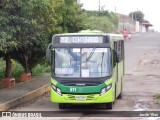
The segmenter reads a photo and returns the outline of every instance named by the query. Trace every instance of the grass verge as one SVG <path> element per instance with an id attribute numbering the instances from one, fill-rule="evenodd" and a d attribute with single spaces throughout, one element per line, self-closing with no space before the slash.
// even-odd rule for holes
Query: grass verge
<path id="1" fill-rule="evenodd" d="M 50 72 L 50 66 L 49 66 L 45 64 L 38 64 L 37 66 L 32 69 L 32 75 L 35 76 L 39 76 L 44 74 Z"/>
<path id="2" fill-rule="evenodd" d="M 160 107 L 160 93 L 158 94 L 156 94 L 155 97 L 157 99 L 159 107 Z"/>

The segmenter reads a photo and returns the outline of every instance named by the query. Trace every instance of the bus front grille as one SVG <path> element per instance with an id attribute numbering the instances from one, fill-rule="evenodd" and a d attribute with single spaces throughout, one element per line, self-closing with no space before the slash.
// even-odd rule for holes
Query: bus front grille
<path id="1" fill-rule="evenodd" d="M 86 100 L 94 100 L 95 95 L 91 95 L 93 94 L 89 95 L 80 95 L 82 96 L 86 96 Z M 74 95 L 68 94 L 70 95 L 66 95 L 68 96 L 68 100 L 76 100 L 76 96 L 77 96 L 79 95 Z"/>

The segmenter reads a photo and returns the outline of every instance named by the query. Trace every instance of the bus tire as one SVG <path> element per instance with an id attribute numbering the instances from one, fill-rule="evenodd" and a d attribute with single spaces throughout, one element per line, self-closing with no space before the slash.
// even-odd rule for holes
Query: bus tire
<path id="1" fill-rule="evenodd" d="M 120 99 L 122 98 L 122 80 L 121 82 L 121 91 L 117 98 Z"/>
<path id="2" fill-rule="evenodd" d="M 109 102 L 111 103 L 106 103 L 106 109 L 112 109 L 113 107 L 113 102 Z"/>
<path id="3" fill-rule="evenodd" d="M 58 106 L 59 104 L 59 109 L 65 109 L 66 108 L 66 104 L 64 103 L 59 103 Z"/>

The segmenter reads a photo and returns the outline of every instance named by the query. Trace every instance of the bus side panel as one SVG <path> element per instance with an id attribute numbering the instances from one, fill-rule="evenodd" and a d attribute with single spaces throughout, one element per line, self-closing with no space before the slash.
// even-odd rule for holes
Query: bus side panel
<path id="1" fill-rule="evenodd" d="M 116 65 L 114 69 L 115 69 L 117 70 L 113 70 L 117 72 L 115 74 L 115 78 L 116 92 L 116 99 L 122 91 L 122 87 L 123 87 L 125 72 L 124 74 L 124 41 L 120 40 L 119 41 L 115 41 L 114 44 L 114 49 L 118 52 L 119 56 L 119 60 L 121 60 L 117 63 L 116 64 Z"/>
<path id="2" fill-rule="evenodd" d="M 119 97 L 117 96 L 121 93 L 122 85 L 123 80 L 122 82 L 123 78 L 123 61 L 122 61 L 118 63 L 117 68 L 117 74 L 118 72 L 117 76 L 118 74 L 117 79 L 118 79 L 116 83 L 116 97 Z"/>

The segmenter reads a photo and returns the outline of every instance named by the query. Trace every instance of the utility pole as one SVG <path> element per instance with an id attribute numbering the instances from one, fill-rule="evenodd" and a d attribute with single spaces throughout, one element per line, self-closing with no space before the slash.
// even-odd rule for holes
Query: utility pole
<path id="1" fill-rule="evenodd" d="M 115 14 L 116 12 L 116 5 L 115 7 Z"/>
<path id="2" fill-rule="evenodd" d="M 137 22 L 137 14 L 135 14 L 135 19 Z M 138 12 L 138 7 L 137 10 Z"/>
<path id="3" fill-rule="evenodd" d="M 78 2 L 76 3 L 80 5 L 80 0 L 76 0 Z"/>
<path id="4" fill-rule="evenodd" d="M 133 13 L 132 11 L 132 20 L 134 20 Z"/>
<path id="5" fill-rule="evenodd" d="M 101 9 L 101 5 L 100 2 L 102 1 L 99 0 L 99 13 Z"/>

